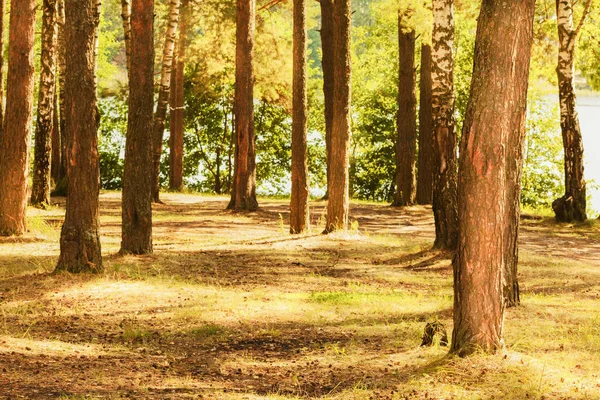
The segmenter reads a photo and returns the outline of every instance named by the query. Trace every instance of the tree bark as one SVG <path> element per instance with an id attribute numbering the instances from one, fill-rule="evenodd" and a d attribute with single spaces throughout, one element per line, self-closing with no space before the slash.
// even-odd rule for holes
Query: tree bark
<path id="1" fill-rule="evenodd" d="M 66 113 L 65 104 L 65 89 L 66 67 L 66 49 L 65 26 L 65 0 L 58 0 L 57 7 L 57 50 L 58 96 L 60 148 L 60 167 L 56 173 L 55 182 L 55 188 L 53 192 L 54 195 L 66 195 L 68 183 L 67 181 L 66 150 L 66 122 L 65 117 Z"/>
<path id="2" fill-rule="evenodd" d="M 434 180 L 433 207 L 435 220 L 436 236 L 434 247 L 442 249 L 455 250 L 458 237 L 457 202 L 457 138 L 454 115 L 455 104 L 453 75 L 454 71 L 453 51 L 454 31 L 454 21 L 453 0 L 433 0 L 433 7 L 434 23 L 433 27 L 432 80 L 432 101 L 435 163 Z"/>
<path id="3" fill-rule="evenodd" d="M 160 202 L 160 165 L 165 125 L 166 114 L 169 103 L 173 58 L 179 20 L 179 16 L 180 0 L 170 0 L 169 20 L 164 43 L 160 83 L 157 108 L 154 116 L 153 141 L 153 168 L 152 193 L 153 201 L 157 203 Z"/>
<path id="4" fill-rule="evenodd" d="M 236 138 L 234 182 L 231 199 L 227 209 L 253 211 L 258 210 L 258 203 L 256 197 L 256 172 L 253 97 L 253 88 L 254 74 L 253 70 L 255 15 L 255 0 L 237 0 L 236 60 L 235 118 Z"/>
<path id="5" fill-rule="evenodd" d="M 61 178 L 60 174 L 62 161 L 62 155 L 61 151 L 62 147 L 61 134 L 59 126 L 58 99 L 58 89 L 55 85 L 55 89 L 53 99 L 53 116 L 52 121 L 51 144 L 52 151 L 51 160 L 51 177 L 55 186 Z"/>
<path id="6" fill-rule="evenodd" d="M 131 0 L 121 0 L 121 14 L 123 27 L 124 37 L 125 50 L 126 54 L 126 63 L 128 74 L 131 69 Z"/>
<path id="7" fill-rule="evenodd" d="M 307 76 L 306 72 L 307 56 L 306 0 L 294 0 L 294 17 L 293 66 L 293 114 L 292 137 L 292 180 L 290 226 L 290 233 L 295 234 L 304 232 L 308 229 L 309 221 L 309 206 L 308 201 L 309 197 L 308 176 L 307 147 Z"/>
<path id="8" fill-rule="evenodd" d="M 12 0 L 11 5 L 9 35 L 9 57 L 7 83 L 7 103 L 5 119 L 5 127 L 0 146 L 0 235 L 21 235 L 26 231 L 27 185 L 29 169 L 29 146 L 31 135 L 31 123 L 33 107 L 34 73 L 34 54 L 35 0 Z"/>
<path id="9" fill-rule="evenodd" d="M 351 44 L 351 0 L 340 0 L 334 2 L 333 10 L 334 26 L 334 55 L 333 59 L 334 69 L 333 112 L 331 139 L 330 166 L 330 184 L 328 188 L 329 193 L 325 233 L 347 229 L 348 225 L 349 203 L 349 155 L 351 92 L 351 56 L 350 52 Z"/>
<path id="10" fill-rule="evenodd" d="M 4 116 L 5 112 L 4 99 L 4 51 L 5 47 L 4 32 L 5 1 L 6 0 L 0 0 L 0 142 L 1 142 L 4 129 Z"/>
<path id="11" fill-rule="evenodd" d="M 578 29 L 574 29 L 573 18 L 573 0 L 556 0 L 557 20 L 559 43 L 558 65 L 557 70 L 562 134 L 564 151 L 565 192 L 564 196 L 554 201 L 552 205 L 556 218 L 560 222 L 570 222 L 575 221 L 582 222 L 587 219 L 586 204 L 586 184 L 584 179 L 583 144 L 578 115 L 576 108 L 576 97 L 573 85 L 574 79 L 574 55 Z M 582 19 L 580 26 L 585 21 Z"/>
<path id="12" fill-rule="evenodd" d="M 431 46 L 424 44 L 421 48 L 420 90 L 419 125 L 419 143 L 417 185 L 417 192 L 416 199 L 418 204 L 425 205 L 432 204 L 433 200 L 434 160 L 433 137 L 432 94 L 431 50 Z"/>
<path id="13" fill-rule="evenodd" d="M 512 243 L 519 220 L 514 218 L 519 208 L 518 194 L 520 187 L 514 167 L 522 165 L 527 98 L 535 0 L 518 0 L 511 2 L 496 0 L 483 0 L 479 17 L 474 56 L 474 70 L 462 138 L 459 177 L 458 207 L 459 211 L 459 238 L 458 249 L 454 262 L 454 331 L 451 351 L 463 357 L 477 350 L 493 352 L 501 348 L 503 340 L 503 324 L 505 305 L 503 294 L 503 280 L 506 270 L 505 256 Z"/>
<path id="14" fill-rule="evenodd" d="M 33 179 L 31 201 L 32 205 L 45 206 L 50 204 L 51 169 L 52 147 L 52 136 L 54 113 L 54 106 L 56 82 L 56 24 L 57 4 L 56 0 L 43 0 L 43 7 L 41 66 L 39 91 L 38 95 L 37 120 L 35 139 Z"/>
<path id="15" fill-rule="evenodd" d="M 333 74 L 334 46 L 333 39 L 334 35 L 333 30 L 333 0 L 320 0 L 321 18 L 321 28 L 320 33 L 322 48 L 322 65 L 323 81 L 324 103 L 325 131 L 326 155 L 327 187 L 324 199 L 328 199 L 329 194 L 331 145 L 331 137 L 333 118 L 333 92 L 334 82 Z"/>
<path id="16" fill-rule="evenodd" d="M 128 254 L 152 254 L 152 144 L 154 95 L 154 0 L 132 0 L 131 17 L 131 63 L 129 75 L 129 107 L 122 195 L 122 234 L 121 253 Z"/>
<path id="17" fill-rule="evenodd" d="M 415 53 L 415 29 L 408 30 L 403 19 L 403 14 L 399 9 L 398 14 L 399 71 L 398 88 L 398 95 L 397 99 L 398 109 L 396 118 L 397 122 L 397 135 L 395 147 L 396 159 L 396 173 L 395 177 L 396 191 L 392 205 L 397 207 L 415 204 L 416 192 L 416 178 L 415 174 L 416 160 L 416 100 Z"/>
<path id="18" fill-rule="evenodd" d="M 73 273 L 86 272 L 98 273 L 103 271 L 99 233 L 99 191 L 100 187 L 98 145 L 98 131 L 100 116 L 97 104 L 95 70 L 95 39 L 100 17 L 100 12 L 97 0 L 65 0 L 66 23 L 65 28 L 65 42 L 69 44 L 69 50 L 66 54 L 65 99 L 65 120 L 67 177 L 70 189 L 67 195 L 66 215 L 61 234 L 60 245 L 60 255 L 56 271 L 66 270 Z"/>
<path id="19" fill-rule="evenodd" d="M 188 4 L 188 0 L 182 0 L 181 5 L 179 26 L 178 53 L 176 58 L 174 58 L 175 64 L 175 85 L 173 85 L 171 95 L 173 99 L 171 111 L 170 154 L 170 166 L 169 185 L 171 190 L 180 192 L 183 188 L 183 173 L 185 116 L 184 109 L 184 83 L 185 61 L 185 52 L 187 44 Z M 174 118 L 175 124 L 172 123 Z"/>

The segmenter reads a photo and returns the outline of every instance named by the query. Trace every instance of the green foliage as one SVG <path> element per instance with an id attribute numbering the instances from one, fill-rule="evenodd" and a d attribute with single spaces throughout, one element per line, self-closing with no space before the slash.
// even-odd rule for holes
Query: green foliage
<path id="1" fill-rule="evenodd" d="M 527 126 L 527 137 L 525 145 L 524 170 L 523 168 L 521 201 L 523 205 L 533 208 L 550 208 L 552 201 L 561 196 L 564 191 L 562 164 L 563 153 L 558 114 L 558 106 L 550 99 L 533 94 L 529 106 Z"/>
<path id="2" fill-rule="evenodd" d="M 127 106 L 124 100 L 117 97 L 108 97 L 99 99 L 99 107 L 101 115 L 101 122 L 99 130 L 99 141 L 98 146 L 100 161 L 100 174 L 101 188 L 109 190 L 116 190 L 122 188 L 122 178 L 124 163 L 125 139 L 125 133 L 127 129 Z"/>

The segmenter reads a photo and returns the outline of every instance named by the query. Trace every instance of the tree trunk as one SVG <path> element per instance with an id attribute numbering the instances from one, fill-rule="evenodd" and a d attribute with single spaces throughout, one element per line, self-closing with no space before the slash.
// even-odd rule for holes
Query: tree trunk
<path id="1" fill-rule="evenodd" d="M 178 53 L 174 61 L 176 61 L 175 72 L 175 81 L 174 90 L 171 94 L 174 106 L 171 110 L 171 116 L 175 118 L 175 125 L 171 124 L 170 149 L 170 178 L 169 185 L 171 190 L 180 192 L 183 188 L 183 173 L 185 117 L 184 108 L 184 83 L 185 61 L 185 52 L 187 44 L 188 4 L 188 0 L 181 0 L 181 6 L 179 28 Z"/>
<path id="2" fill-rule="evenodd" d="M 43 0 L 42 42 L 40 82 L 38 96 L 37 121 L 35 140 L 33 182 L 31 200 L 32 205 L 45 206 L 50 204 L 51 168 L 52 146 L 52 137 L 56 80 L 56 15 L 57 7 L 56 0 Z"/>
<path id="3" fill-rule="evenodd" d="M 290 233 L 295 234 L 304 232 L 308 229 L 309 221 L 309 208 L 308 201 L 309 197 L 307 151 L 307 76 L 306 72 L 307 58 L 306 0 L 294 0 L 294 17 L 293 66 L 293 109 L 292 142 L 292 180 L 290 226 Z"/>
<path id="4" fill-rule="evenodd" d="M 396 190 L 392 206 L 407 206 L 415 203 L 416 191 L 416 178 L 415 174 L 416 160 L 416 100 L 415 53 L 415 30 L 407 30 L 402 14 L 399 10 L 398 15 L 399 68 L 398 88 L 397 134 L 395 147 L 396 153 L 396 173 L 395 178 Z"/>
<path id="5" fill-rule="evenodd" d="M 453 72 L 454 74 L 453 48 L 454 33 L 453 0 L 433 0 L 433 13 L 434 17 L 433 34 L 432 73 L 432 101 L 435 163 L 434 180 L 433 207 L 435 220 L 436 236 L 434 247 L 442 249 L 455 250 L 458 238 L 457 201 L 457 135 L 455 129 L 454 111 L 455 105 Z"/>
<path id="6" fill-rule="evenodd" d="M 3 74 L 4 66 L 4 52 L 5 48 L 4 31 L 5 2 L 5 0 L 0 0 L 0 143 L 1 143 L 4 127 L 4 115 L 5 111 L 4 102 L 4 72 Z"/>
<path id="7" fill-rule="evenodd" d="M 170 0 L 169 20 L 164 43 L 161 74 L 161 80 L 159 88 L 159 92 L 157 108 L 154 116 L 153 151 L 153 165 L 152 196 L 154 202 L 160 202 L 160 165 L 164 133 L 166 114 L 169 103 L 169 99 L 171 84 L 173 57 L 179 20 L 179 16 L 180 0 Z"/>
<path id="8" fill-rule="evenodd" d="M 505 305 L 503 294 L 503 280 L 506 269 L 505 257 L 511 245 L 519 222 L 514 217 L 519 205 L 517 193 L 521 189 L 514 166 L 521 166 L 526 114 L 528 80 L 532 39 L 535 0 L 518 0 L 511 2 L 496 0 L 483 0 L 479 17 L 474 56 L 474 68 L 461 145 L 458 200 L 459 218 L 459 242 L 454 264 L 454 324 L 452 352 L 465 356 L 477 350 L 493 352 L 501 348 L 503 340 L 503 324 Z"/>
<path id="9" fill-rule="evenodd" d="M 253 70 L 255 15 L 255 0 L 237 0 L 236 58 L 235 120 L 236 132 L 235 167 L 231 201 L 227 209 L 254 211 L 259 208 L 256 196 L 256 172 L 253 92 L 254 74 Z"/>
<path id="10" fill-rule="evenodd" d="M 559 50 L 557 71 L 560 106 L 561 128 L 564 150 L 565 195 L 554 201 L 552 205 L 556 218 L 560 222 L 568 222 L 575 221 L 582 222 L 587 219 L 586 206 L 586 184 L 584 179 L 583 144 L 578 115 L 576 109 L 576 97 L 573 86 L 574 78 L 574 58 L 575 46 L 578 32 L 573 25 L 573 0 L 556 0 L 557 20 L 559 40 Z"/>
<path id="11" fill-rule="evenodd" d="M 126 63 L 128 74 L 131 69 L 131 0 L 121 0 L 121 14 L 123 27 L 124 37 L 125 50 L 126 54 Z"/>
<path id="12" fill-rule="evenodd" d="M 431 46 L 423 44 L 421 48 L 420 90 L 419 125 L 419 146 L 418 161 L 417 192 L 416 199 L 418 204 L 425 205 L 432 204 L 433 196 L 434 162 L 433 135 L 432 100 Z"/>
<path id="13" fill-rule="evenodd" d="M 95 39 L 100 17 L 97 0 L 65 0 L 66 23 L 65 28 L 65 42 L 69 44 L 69 50 L 66 55 L 65 98 L 66 121 L 67 175 L 70 189 L 67 195 L 67 203 L 65 220 L 62 229 L 60 243 L 60 255 L 56 271 L 65 270 L 73 273 L 86 272 L 103 272 L 99 234 L 99 181 L 98 132 L 100 116 L 97 104 L 95 70 Z"/>
<path id="14" fill-rule="evenodd" d="M 53 99 L 53 116 L 52 121 L 51 144 L 52 151 L 51 160 L 51 178 L 55 185 L 56 185 L 61 177 L 60 175 L 62 159 L 61 151 L 62 147 L 61 134 L 59 126 L 58 99 L 58 89 L 55 85 L 55 89 Z"/>
<path id="15" fill-rule="evenodd" d="M 321 18 L 321 28 L 320 33 L 322 48 L 322 63 L 324 102 L 325 132 L 326 155 L 327 187 L 324 199 L 328 199 L 330 176 L 331 138 L 333 115 L 333 97 L 334 79 L 333 64 L 334 60 L 333 25 L 333 0 L 320 0 Z"/>
<path id="16" fill-rule="evenodd" d="M 31 123 L 33 108 L 34 70 L 34 54 L 35 0 L 12 0 L 11 5 L 9 35 L 9 57 L 7 83 L 7 103 L 5 119 L 5 128 L 0 145 L 0 235 L 22 235 L 26 229 L 27 188 L 29 168 L 29 146 L 31 135 Z"/>
<path id="17" fill-rule="evenodd" d="M 65 8 L 64 0 L 58 0 L 57 7 L 57 45 L 58 89 L 59 123 L 60 147 L 60 166 L 55 178 L 55 188 L 53 192 L 54 195 L 66 195 L 68 183 L 67 181 L 66 150 L 66 124 L 65 117 L 66 113 L 65 104 L 65 88 L 66 66 L 66 50 L 65 27 Z"/>
<path id="18" fill-rule="evenodd" d="M 154 0 L 132 0 L 131 17 L 131 68 L 129 74 L 129 106 L 122 194 L 122 234 L 121 253 L 128 254 L 152 254 L 152 146 L 154 95 Z"/>
<path id="19" fill-rule="evenodd" d="M 351 0 L 340 0 L 334 2 L 333 12 L 334 22 L 334 71 L 333 112 L 330 161 L 330 184 L 328 188 L 329 195 L 325 233 L 331 232 L 342 229 L 347 229 L 348 225 L 349 203 L 349 149 L 350 133 L 351 81 L 351 38 L 350 34 L 351 24 Z"/>

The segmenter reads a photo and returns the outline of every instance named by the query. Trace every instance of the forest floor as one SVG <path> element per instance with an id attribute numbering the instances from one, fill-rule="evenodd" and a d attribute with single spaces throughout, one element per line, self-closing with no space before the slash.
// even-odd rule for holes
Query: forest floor
<path id="1" fill-rule="evenodd" d="M 288 235 L 288 201 L 262 199 L 260 212 L 239 215 L 225 210 L 227 198 L 164 193 L 165 204 L 155 206 L 153 256 L 119 256 L 120 232 L 120 194 L 101 194 L 101 229 L 105 272 L 101 276 L 52 274 L 59 252 L 59 238 L 65 200 L 59 197 L 49 210 L 29 209 L 29 233 L 22 238 L 0 238 L 0 398 L 59 399 L 109 398 L 164 399 L 206 398 L 217 399 L 599 399 L 600 391 L 600 227 L 594 222 L 577 226 L 554 223 L 546 218 L 524 218 L 520 239 L 522 306 L 506 311 L 504 351 L 494 356 L 475 356 L 463 359 L 448 356 L 445 346 L 419 347 L 426 322 L 439 321 L 452 333 L 452 273 L 449 255 L 430 250 L 435 233 L 430 207 L 395 208 L 377 204 L 353 203 L 351 211 L 352 231 L 325 236 L 320 234 L 325 203 L 312 203 L 313 232 L 302 236 Z"/>

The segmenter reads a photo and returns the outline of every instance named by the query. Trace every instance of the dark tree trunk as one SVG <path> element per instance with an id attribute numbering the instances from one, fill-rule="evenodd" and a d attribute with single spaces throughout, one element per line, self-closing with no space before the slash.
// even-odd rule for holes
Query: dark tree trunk
<path id="1" fill-rule="evenodd" d="M 432 97 L 431 45 L 422 45 L 421 50 L 420 91 L 419 124 L 419 144 L 418 163 L 417 186 L 417 204 L 426 205 L 432 204 L 433 198 L 434 161 L 433 136 Z"/>
<path id="2" fill-rule="evenodd" d="M 434 16 L 432 66 L 432 103 L 435 165 L 434 178 L 433 208 L 435 220 L 436 237 L 434 247 L 442 249 L 455 250 L 458 238 L 457 201 L 457 135 L 455 129 L 454 111 L 455 107 L 453 72 L 454 72 L 453 49 L 454 31 L 453 0 L 433 0 L 433 12 Z"/>
<path id="3" fill-rule="evenodd" d="M 395 177 L 396 191 L 392 206 L 407 206 L 415 203 L 416 191 L 416 178 L 415 174 L 416 160 L 416 100 L 415 53 L 415 30 L 407 30 L 402 14 L 399 10 L 398 18 L 399 66 L 398 88 L 397 134 L 395 147 L 396 159 L 396 173 Z"/>
<path id="4" fill-rule="evenodd" d="M 55 89 L 53 99 L 53 116 L 52 121 L 51 144 L 52 151 L 51 162 L 51 178 L 55 185 L 56 185 L 61 178 L 60 173 L 61 173 L 62 153 L 61 151 L 62 147 L 61 134 L 59 126 L 58 99 L 58 95 L 57 86 Z"/>
<path id="5" fill-rule="evenodd" d="M 564 150 L 565 195 L 554 201 L 552 205 L 556 218 L 560 222 L 570 222 L 575 221 L 582 222 L 587 219 L 586 204 L 586 184 L 584 179 L 583 144 L 578 115 L 576 109 L 576 97 L 573 85 L 574 81 L 574 57 L 575 47 L 578 31 L 573 25 L 573 0 L 556 0 L 557 20 L 559 40 L 559 49 L 557 73 L 560 104 L 561 128 Z M 579 26 L 583 23 L 589 9 L 589 1 L 584 16 Z"/>
<path id="6" fill-rule="evenodd" d="M 307 151 L 307 76 L 306 71 L 307 57 L 306 0 L 294 0 L 294 27 L 293 56 L 293 114 L 292 137 L 292 180 L 290 226 L 290 233 L 295 234 L 304 232 L 308 229 L 309 219 L 309 210 L 308 201 L 309 197 Z"/>
<path id="7" fill-rule="evenodd" d="M 29 146 L 31 135 L 31 123 L 33 108 L 34 70 L 34 54 L 35 0 L 12 0 L 11 5 L 9 35 L 9 60 L 8 65 L 6 110 L 4 131 L 0 145 L 0 235 L 21 235 L 26 231 L 27 185 L 29 170 Z"/>
<path id="8" fill-rule="evenodd" d="M 131 68 L 129 74 L 129 107 L 122 195 L 122 234 L 121 253 L 128 254 L 152 254 L 152 151 L 154 75 L 154 33 L 153 29 L 154 15 L 154 0 L 132 0 L 131 17 Z"/>
<path id="9" fill-rule="evenodd" d="M 171 112 L 170 163 L 169 188 L 174 191 L 181 191 L 183 188 L 183 174 L 185 114 L 184 111 L 184 82 L 185 60 L 185 54 L 187 43 L 187 36 L 188 14 L 189 9 L 188 0 L 182 0 L 181 5 L 179 27 L 179 37 L 177 45 L 177 57 L 173 59 L 176 64 L 174 64 L 175 72 L 175 84 L 172 88 L 171 97 L 173 98 Z M 175 124 L 172 123 L 174 118 Z"/>
<path id="10" fill-rule="evenodd" d="M 255 14 L 255 0 L 237 0 L 236 62 L 235 118 L 236 136 L 234 183 L 232 190 L 232 197 L 227 209 L 253 211 L 259 208 L 256 196 L 256 171 L 255 148 L 254 116 L 253 105 L 253 86 L 254 74 L 253 70 Z"/>
<path id="11" fill-rule="evenodd" d="M 42 42 L 40 82 L 38 95 L 37 120 L 35 139 L 33 178 L 31 204 L 44 207 L 50 204 L 51 170 L 52 146 L 52 134 L 53 126 L 56 80 L 56 55 L 56 23 L 57 5 L 56 0 L 43 0 Z"/>
<path id="12" fill-rule="evenodd" d="M 324 102 L 325 132 L 326 154 L 327 188 L 324 199 L 328 199 L 328 191 L 330 179 L 331 138 L 333 118 L 333 107 L 334 69 L 333 64 L 334 60 L 333 5 L 333 0 L 320 0 L 321 18 L 321 28 L 320 33 L 322 48 L 322 64 L 323 80 Z"/>
<path id="13" fill-rule="evenodd" d="M 511 248 L 518 223 L 518 193 L 521 187 L 514 169 L 520 169 L 525 125 L 528 81 L 535 0 L 518 0 L 511 2 L 496 0 L 483 0 L 477 31 L 471 92 L 466 114 L 461 145 L 458 200 L 459 212 L 459 242 L 454 264 L 454 324 L 452 352 L 465 356 L 477 350 L 493 352 L 501 348 L 503 339 L 503 323 L 505 306 L 503 290 L 507 251 Z"/>
<path id="14" fill-rule="evenodd" d="M 70 189 L 67 195 L 66 215 L 61 234 L 60 245 L 60 255 L 56 271 L 65 270 L 73 273 L 86 272 L 98 273 L 103 271 L 99 233 L 99 181 L 98 130 L 100 119 L 96 94 L 95 65 L 95 39 L 100 17 L 97 0 L 65 0 L 66 23 L 65 28 L 65 42 L 69 44 L 69 50 L 66 54 L 65 97 L 66 123 L 65 127 L 67 154 L 67 176 Z"/>
<path id="15" fill-rule="evenodd" d="M 339 0 L 334 3 L 333 15 L 334 19 L 334 71 L 333 112 L 330 160 L 330 183 L 328 189 L 329 195 L 325 233 L 348 228 L 349 202 L 349 155 L 350 125 L 351 89 L 351 38 L 350 34 L 351 26 L 351 0 Z"/>
<path id="16" fill-rule="evenodd" d="M 58 117 L 60 141 L 60 166 L 55 177 L 55 188 L 53 192 L 54 195 L 66 195 L 68 183 L 67 181 L 66 150 L 66 124 L 65 117 L 66 113 L 65 104 L 65 89 L 66 67 L 66 50 L 65 27 L 65 0 L 58 0 L 57 9 L 57 48 L 58 98 L 58 105 L 59 113 Z"/>
<path id="17" fill-rule="evenodd" d="M 124 37 L 125 50 L 126 54 L 126 63 L 128 74 L 131 68 L 131 0 L 121 0 L 121 14 L 123 27 Z"/>
<path id="18" fill-rule="evenodd" d="M 153 201 L 157 203 L 160 202 L 160 164 L 162 152 L 165 123 L 166 115 L 169 102 L 173 61 L 173 57 L 179 20 L 180 0 L 170 0 L 169 20 L 167 28 L 163 52 L 161 75 L 157 108 L 154 117 L 153 149 L 152 192 Z"/>

